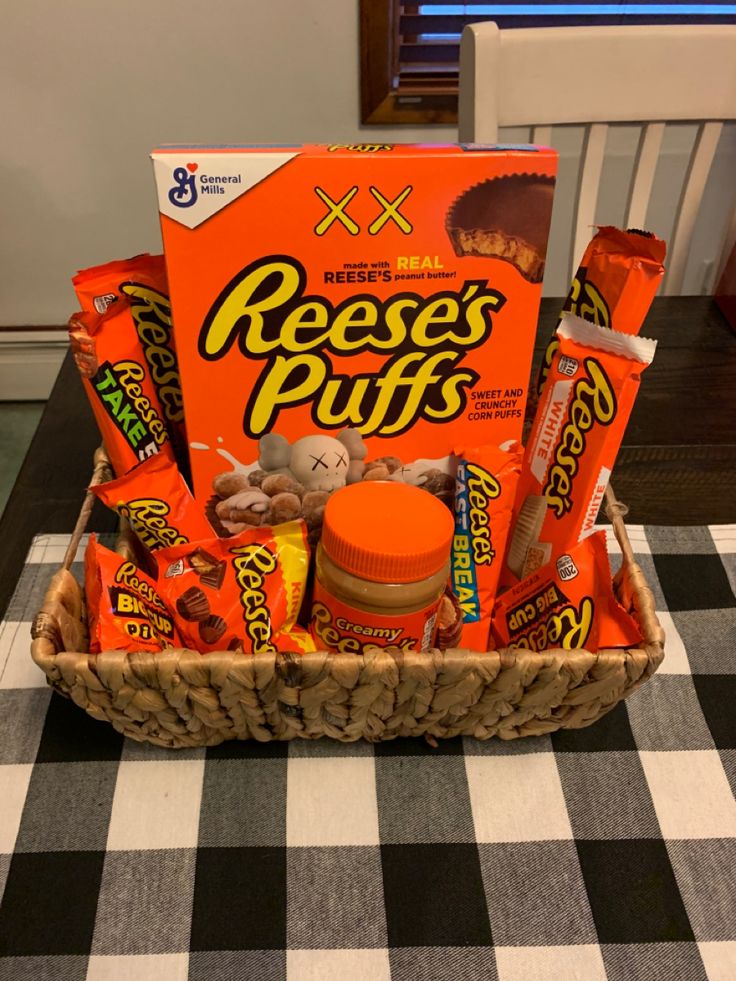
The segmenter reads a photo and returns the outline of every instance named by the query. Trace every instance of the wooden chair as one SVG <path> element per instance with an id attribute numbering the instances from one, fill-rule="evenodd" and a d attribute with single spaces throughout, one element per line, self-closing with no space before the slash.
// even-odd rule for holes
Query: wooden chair
<path id="1" fill-rule="evenodd" d="M 628 196 L 624 227 L 646 227 L 647 210 L 666 123 L 687 121 L 699 123 L 668 246 L 668 271 L 662 292 L 680 294 L 694 226 L 725 120 L 736 120 L 736 26 L 661 26 L 545 28 L 500 30 L 494 22 L 467 26 L 461 40 L 459 117 L 461 142 L 496 143 L 500 126 L 530 126 L 532 143 L 550 144 L 553 125 L 585 124 L 585 136 L 578 175 L 577 201 L 573 219 L 570 278 L 592 233 L 609 123 L 642 123 Z M 736 209 L 727 224 L 721 251 L 723 264 L 736 238 Z"/>

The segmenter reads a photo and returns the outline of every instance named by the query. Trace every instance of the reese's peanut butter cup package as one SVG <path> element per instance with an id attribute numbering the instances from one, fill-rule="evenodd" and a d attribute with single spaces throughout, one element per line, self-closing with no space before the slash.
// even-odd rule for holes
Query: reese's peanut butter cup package
<path id="1" fill-rule="evenodd" d="M 196 502 L 175 463 L 164 454 L 155 454 L 121 477 L 106 483 L 93 485 L 90 489 L 106 505 L 128 520 L 141 543 L 151 551 L 173 545 L 214 537 L 215 533 L 201 508 Z"/>
<path id="2" fill-rule="evenodd" d="M 149 456 L 162 452 L 173 460 L 173 452 L 163 413 L 153 381 L 133 324 L 129 300 L 121 299 L 110 306 L 104 314 L 81 312 L 70 318 L 69 333 L 71 348 L 114 471 L 119 477 Z"/>
<path id="3" fill-rule="evenodd" d="M 604 648 L 634 646 L 640 644 L 641 636 L 637 623 L 618 603 L 613 593 L 604 532 L 599 530 L 530 575 L 499 597 L 493 615 L 493 633 L 499 647 L 520 647 L 535 651 L 544 651 L 550 648 L 599 650 Z"/>
<path id="4" fill-rule="evenodd" d="M 182 643 L 172 617 L 153 580 L 128 560 L 101 545 L 92 534 L 85 555 L 85 588 L 87 608 L 90 653 L 98 653 L 102 650 L 157 651 L 167 647 L 181 647 Z"/>
<path id="5" fill-rule="evenodd" d="M 453 451 L 457 445 L 499 444 L 521 436 L 555 183 L 556 153 L 548 148 L 475 145 L 420 146 L 384 144 L 272 147 L 164 147 L 152 153 L 185 402 L 195 498 L 206 503 L 216 480 L 227 468 L 258 480 L 275 473 L 289 474 L 308 495 L 328 495 L 347 484 L 381 474 L 445 495 L 454 482 Z"/>
<path id="6" fill-rule="evenodd" d="M 275 527 L 251 528 L 232 538 L 206 540 L 198 543 L 179 545 L 157 551 L 155 556 L 159 572 L 157 585 L 175 613 L 176 622 L 187 645 L 203 653 L 229 649 L 252 653 L 280 651 L 302 652 L 316 649 L 310 637 L 296 622 L 304 592 L 309 562 L 305 523 L 294 520 Z"/>
<path id="7" fill-rule="evenodd" d="M 502 579 L 504 584 L 517 581 L 573 546 L 592 531 L 639 386 L 641 374 L 652 360 L 657 342 L 613 331 L 564 313 L 557 333 L 559 344 L 543 389 L 526 449 L 514 507 L 514 515 Z"/>
<path id="8" fill-rule="evenodd" d="M 513 443 L 505 447 L 487 446 L 458 450 L 455 504 L 455 530 L 452 548 L 451 571 L 451 587 L 462 612 L 462 632 L 459 646 L 475 650 L 488 650 L 491 618 L 499 581 L 523 455 L 521 444 Z"/>
<path id="9" fill-rule="evenodd" d="M 633 229 L 624 231 L 611 226 L 601 226 L 587 247 L 562 310 L 596 324 L 629 334 L 638 334 L 664 275 L 665 242 L 648 232 Z M 545 351 L 535 387 L 535 398 L 529 400 L 532 407 L 541 391 L 558 345 L 558 338 L 554 333 Z"/>
<path id="10" fill-rule="evenodd" d="M 104 314 L 110 305 L 121 299 L 129 300 L 132 323 L 171 438 L 180 463 L 185 463 L 187 448 L 183 404 L 164 257 L 145 253 L 128 259 L 113 261 L 78 272 L 72 281 L 82 310 L 88 313 Z"/>

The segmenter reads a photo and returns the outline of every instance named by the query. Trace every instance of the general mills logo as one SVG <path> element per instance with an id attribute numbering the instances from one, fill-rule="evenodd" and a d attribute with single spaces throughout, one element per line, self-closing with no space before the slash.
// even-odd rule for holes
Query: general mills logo
<path id="1" fill-rule="evenodd" d="M 184 167 L 178 167 L 173 171 L 174 186 L 169 190 L 168 198 L 172 205 L 181 208 L 187 208 L 192 206 L 197 202 L 198 194 L 195 179 L 195 174 L 198 168 L 198 163 L 189 163 Z"/>

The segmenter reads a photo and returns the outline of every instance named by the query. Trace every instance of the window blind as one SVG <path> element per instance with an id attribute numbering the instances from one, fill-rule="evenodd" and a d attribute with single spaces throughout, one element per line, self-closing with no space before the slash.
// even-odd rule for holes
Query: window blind
<path id="1" fill-rule="evenodd" d="M 501 28 L 546 26 L 617 25 L 625 24 L 736 23 L 736 2 L 653 2 L 649 0 L 630 0 L 624 3 L 593 3 L 582 0 L 566 0 L 562 3 L 551 0 L 526 0 L 522 2 L 446 4 L 437 0 L 425 0 L 421 3 L 399 2 L 394 64 L 396 86 L 400 93 L 436 95 L 457 92 L 459 47 L 463 28 L 468 24 L 494 20 Z"/>
<path id="2" fill-rule="evenodd" d="M 495 21 L 501 28 L 653 24 L 736 23 L 736 0 L 688 0 L 669 2 L 662 0 L 628 0 L 618 3 L 583 0 L 539 0 L 451 3 L 429 0 L 360 0 L 361 36 L 361 119 L 363 123 L 383 124 L 402 123 L 419 124 L 456 122 L 460 38 L 466 25 L 484 21 Z"/>

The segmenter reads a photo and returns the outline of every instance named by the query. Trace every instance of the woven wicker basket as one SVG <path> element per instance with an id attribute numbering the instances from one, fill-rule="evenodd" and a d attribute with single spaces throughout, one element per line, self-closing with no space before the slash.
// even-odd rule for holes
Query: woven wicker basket
<path id="1" fill-rule="evenodd" d="M 539 654 L 516 648 L 483 653 L 461 650 L 409 653 L 376 649 L 361 656 L 320 652 L 303 655 L 269 654 L 251 656 L 225 651 L 203 655 L 189 650 L 168 650 L 159 654 L 110 651 L 88 655 L 83 591 L 69 571 L 93 506 L 92 494 L 87 495 L 62 568 L 55 574 L 33 625 L 32 659 L 43 669 L 50 684 L 96 719 L 108 721 L 125 736 L 171 748 L 214 745 L 231 738 L 260 740 L 330 737 L 343 741 L 392 739 L 398 736 L 424 736 L 429 740 L 457 736 L 517 738 L 590 725 L 655 672 L 663 657 L 664 635 L 655 615 L 652 595 L 634 558 L 623 520 L 624 509 L 608 491 L 607 511 L 624 556 L 613 586 L 621 602 L 638 619 L 645 642 L 640 648 L 591 651 L 551 649 Z M 92 484 L 110 479 L 109 463 L 101 449 L 96 455 Z M 123 526 L 117 551 L 134 558 L 134 540 Z"/>

